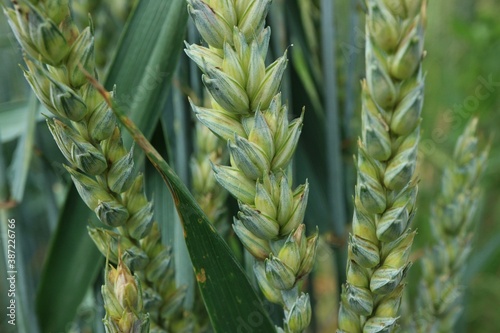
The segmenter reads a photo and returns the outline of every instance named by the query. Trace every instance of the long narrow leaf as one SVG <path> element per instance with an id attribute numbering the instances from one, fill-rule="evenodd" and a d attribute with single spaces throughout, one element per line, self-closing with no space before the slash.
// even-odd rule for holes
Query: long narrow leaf
<path id="1" fill-rule="evenodd" d="M 9 172 L 11 181 L 11 199 L 17 202 L 21 202 L 23 197 L 27 177 L 33 151 L 32 146 L 34 139 L 36 120 L 36 115 L 37 117 L 39 103 L 34 94 L 32 94 L 29 101 L 27 109 L 28 114 L 24 120 L 24 125 L 23 132 L 18 143 Z"/>
<path id="2" fill-rule="evenodd" d="M 267 333 L 274 332 L 274 327 L 254 290 L 251 286 L 241 266 L 228 247 L 212 225 L 184 184 L 168 164 L 148 141 L 133 122 L 128 118 L 105 90 L 98 83 L 94 82 L 123 125 L 127 128 L 136 142 L 145 152 L 148 158 L 162 176 L 172 195 L 182 223 L 187 247 L 189 251 L 198 284 L 214 330 L 219 333 L 246 331 Z"/>
<path id="3" fill-rule="evenodd" d="M 118 101 L 121 106 L 148 138 L 152 135 L 168 97 L 167 91 L 177 64 L 177 60 L 182 49 L 187 19 L 187 13 L 185 0 L 141 0 L 128 26 L 128 34 L 121 42 L 107 77 L 105 86 L 110 91 L 116 83 L 119 98 Z M 126 136 L 125 145 L 132 143 Z"/>
<path id="4" fill-rule="evenodd" d="M 0 105 L 0 142 L 6 142 L 12 140 L 23 134 L 25 130 L 26 119 L 29 117 L 29 110 L 28 103 L 23 102 L 21 103 L 7 103 Z M 42 120 L 43 116 L 39 113 L 36 118 L 37 121 Z"/>
<path id="5" fill-rule="evenodd" d="M 81 204 L 81 200 L 75 188 L 71 187 L 63 211 L 60 217 L 58 227 L 54 236 L 50 251 L 45 264 L 41 282 L 37 296 L 37 312 L 42 332 L 58 332 L 65 331 L 67 325 L 73 318 L 77 308 L 84 296 L 90 284 L 95 278 L 103 262 L 103 258 L 87 234 L 88 221 L 91 217 L 87 206 Z"/>

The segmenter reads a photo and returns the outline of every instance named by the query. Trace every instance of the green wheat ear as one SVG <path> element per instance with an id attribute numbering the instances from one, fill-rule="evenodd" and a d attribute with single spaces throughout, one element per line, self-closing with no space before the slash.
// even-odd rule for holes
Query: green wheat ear
<path id="1" fill-rule="evenodd" d="M 229 230 L 229 225 L 226 220 L 226 207 L 225 205 L 228 193 L 225 189 L 218 184 L 212 170 L 212 164 L 220 164 L 227 163 L 228 158 L 227 150 L 223 141 L 212 133 L 210 130 L 199 122 L 196 122 L 194 152 L 190 164 L 192 175 L 192 188 L 193 194 L 196 200 L 209 219 L 215 226 L 221 235 L 226 235 Z"/>
<path id="2" fill-rule="evenodd" d="M 414 214 L 417 189 L 414 173 L 416 164 L 420 117 L 423 100 L 423 90 L 424 82 L 421 67 L 423 55 L 424 27 L 426 1 L 411 1 L 367 0 L 368 11 L 366 19 L 366 78 L 362 83 L 362 130 L 357 159 L 358 173 L 354 204 L 353 229 L 349 239 L 347 271 L 347 281 L 343 289 L 339 317 L 339 332 L 357 333 L 392 332 L 396 326 L 403 288 L 403 280 L 411 265 L 408 259 L 415 232 L 408 228 Z"/>
<path id="3" fill-rule="evenodd" d="M 188 0 L 188 11 L 208 47 L 186 44 L 186 53 L 203 71 L 202 81 L 212 97 L 211 106 L 207 108 L 191 104 L 197 118 L 213 132 L 226 142 L 230 158 L 230 165 L 212 165 L 216 180 L 238 200 L 239 211 L 234 220 L 233 229 L 245 247 L 257 260 L 254 269 L 260 288 L 267 299 L 283 306 L 285 314 L 283 332 L 301 332 L 308 326 L 311 319 L 311 307 L 308 294 L 299 293 L 298 282 L 311 271 L 316 253 L 318 233 L 307 238 L 303 222 L 309 189 L 308 182 L 293 189 L 291 176 L 287 170 L 297 145 L 302 126 L 303 116 L 289 122 L 287 108 L 282 102 L 279 90 L 283 73 L 287 64 L 286 53 L 267 67 L 265 61 L 269 44 L 270 29 L 264 27 L 271 0 L 247 0 L 235 1 L 213 0 Z"/>
<path id="4" fill-rule="evenodd" d="M 90 209 L 94 211 L 106 228 L 89 228 L 89 234 L 98 248 L 112 263 L 125 265 L 138 276 L 142 286 L 141 298 L 144 305 L 144 311 L 149 313 L 151 332 L 169 332 L 172 326 L 189 328 L 193 326 L 193 318 L 184 314 L 181 307 L 184 290 L 176 287 L 171 264 L 170 250 L 161 243 L 158 226 L 153 217 L 153 205 L 144 194 L 143 176 L 135 173 L 132 149 L 127 151 L 123 145 L 120 131 L 116 124 L 115 116 L 101 96 L 87 80 L 86 73 L 95 73 L 94 46 L 94 35 L 89 27 L 79 32 L 69 14 L 68 1 L 48 0 L 34 5 L 26 1 L 14 2 L 14 9 L 5 9 L 9 24 L 27 56 L 25 76 L 40 101 L 55 116 L 47 120 L 49 129 L 69 165 L 65 166 L 71 177 L 82 199 Z M 105 288 L 107 297 L 115 289 Z"/>
<path id="5" fill-rule="evenodd" d="M 422 275 L 416 305 L 414 320 L 408 331 L 423 333 L 428 332 L 452 332 L 462 310 L 462 302 L 463 288 L 461 287 L 463 275 L 471 249 L 475 217 L 481 193 L 479 181 L 485 169 L 489 147 L 482 150 L 478 147 L 478 141 L 476 134 L 477 119 L 472 119 L 456 143 L 452 164 L 445 168 L 442 178 L 441 192 L 433 205 L 429 222 L 432 232 L 431 244 L 421 261 Z"/>

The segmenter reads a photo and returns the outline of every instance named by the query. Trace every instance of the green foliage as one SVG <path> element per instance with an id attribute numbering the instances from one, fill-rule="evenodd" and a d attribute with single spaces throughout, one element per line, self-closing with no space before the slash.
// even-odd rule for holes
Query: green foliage
<path id="1" fill-rule="evenodd" d="M 290 113 L 297 118 L 305 105 L 302 132 L 288 179 L 309 180 L 309 197 L 304 222 L 310 231 L 319 226 L 320 240 L 316 268 L 300 289 L 310 295 L 298 299 L 296 308 L 305 307 L 310 300 L 313 313 L 309 332 L 330 333 L 336 329 L 337 300 L 346 265 L 344 256 L 353 208 L 353 194 L 356 171 L 352 158 L 361 126 L 360 80 L 364 78 L 365 1 L 331 1 L 332 12 L 325 10 L 327 0 L 273 0 L 267 23 L 272 28 L 266 65 L 287 51 L 288 63 L 280 90 Z M 50 111 L 34 102 L 18 64 L 23 62 L 20 48 L 5 20 L 0 20 L 0 78 L 0 113 L 0 215 L 2 226 L 2 253 L 5 252 L 4 221 L 14 217 L 18 224 L 17 243 L 18 271 L 17 320 L 19 332 L 104 332 L 101 287 L 104 283 L 104 259 L 88 236 L 86 226 L 99 223 L 74 188 L 68 189 L 71 180 L 62 165 L 65 161 L 43 121 Z M 469 260 L 463 271 L 463 312 L 454 332 L 492 332 L 500 330 L 500 322 L 492 304 L 499 303 L 500 207 L 497 203 L 500 180 L 500 136 L 492 135 L 498 130 L 500 74 L 497 55 L 500 51 L 500 25 L 496 14 L 500 9 L 497 0 L 472 0 L 429 1 L 423 66 L 426 82 L 417 170 L 419 191 L 412 228 L 418 228 L 410 260 L 415 263 L 409 272 L 406 301 L 413 304 L 418 295 L 422 257 L 433 235 L 428 223 L 431 216 L 431 205 L 437 200 L 442 172 L 450 166 L 453 147 L 469 120 L 477 115 L 479 141 L 491 143 L 488 167 L 479 186 L 484 189 L 479 201 Z M 88 10 L 92 18 L 99 79 L 111 91 L 116 83 L 117 101 L 179 175 L 191 180 L 186 162 L 198 148 L 194 134 L 196 125 L 186 94 L 196 101 L 207 100 L 201 88 L 200 73 L 181 52 L 182 39 L 197 45 L 202 40 L 191 23 L 186 27 L 186 1 L 144 1 L 112 0 L 74 0 L 69 3 L 80 27 L 88 25 Z M 186 279 L 199 331 L 208 330 L 211 318 L 220 332 L 237 332 L 238 323 L 242 332 L 251 331 L 261 321 L 251 311 L 267 317 L 238 266 L 253 267 L 240 255 L 244 248 L 234 232 L 248 242 L 256 240 L 238 225 L 234 231 L 225 220 L 226 241 L 237 256 L 233 257 L 224 243 L 205 222 L 186 228 L 195 273 L 178 246 L 184 243 L 183 234 L 173 234 L 177 222 L 174 201 L 158 173 L 152 168 L 136 144 L 134 159 L 139 170 L 144 172 L 147 197 L 153 198 L 164 244 L 174 247 L 174 263 L 183 270 L 177 278 L 203 279 L 202 267 L 208 284 L 201 284 L 202 291 Z M 35 45 L 43 48 L 42 59 L 67 49 L 62 43 Z M 238 208 L 233 199 L 217 198 L 226 216 L 236 215 Z M 266 306 L 275 324 L 283 325 L 282 311 Z M 270 249 L 260 243 L 254 244 L 255 254 L 264 257 Z M 74 65 L 71 69 L 71 82 L 86 80 Z M 61 23 L 60 11 L 47 6 L 55 25 Z M 0 307 L 7 307 L 5 284 L 0 283 Z M 293 318 L 297 326 L 307 318 L 307 311 L 297 311 Z M 209 278 L 233 271 L 237 274 L 218 281 Z M 262 332 L 271 332 L 272 326 L 267 319 L 261 325 Z M 289 244 L 280 256 L 287 257 L 296 250 Z M 340 139 L 337 153 L 330 147 L 334 136 Z M 245 318 L 245 322 L 225 321 L 227 315 Z M 10 332 L 12 327 L 1 319 L 0 331 Z M 332 210 L 332 202 L 347 210 L 343 221 L 338 207 Z M 337 126 L 332 125 L 332 109 L 338 109 Z M 132 144 L 132 138 L 123 130 L 127 150 Z M 230 310 L 220 305 L 225 299 L 234 301 Z M 220 267 L 215 262 L 223 257 L 231 263 Z M 235 285 L 232 290 L 222 290 L 221 282 Z M 231 148 L 235 153 L 243 148 L 232 142 Z M 223 251 L 215 257 L 205 255 L 215 250 Z M 210 164 L 205 160 L 202 167 L 204 176 Z M 52 1 L 40 0 L 37 6 L 46 6 Z M 344 197 L 339 199 L 332 189 L 340 190 Z M 342 177 L 335 178 L 335 170 L 340 167 Z M 53 31 L 48 25 L 41 33 Z M 248 304 L 245 296 L 257 302 Z M 5 271 L 1 270 L 0 278 L 4 281 Z M 13 8 L 9 1 L 4 1 L 6 7 Z"/>

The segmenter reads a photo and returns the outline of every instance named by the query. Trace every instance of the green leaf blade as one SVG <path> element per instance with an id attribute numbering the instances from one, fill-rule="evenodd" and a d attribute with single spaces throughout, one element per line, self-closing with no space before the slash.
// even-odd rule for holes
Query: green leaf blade
<path id="1" fill-rule="evenodd" d="M 168 1 L 154 0 L 149 1 L 143 0 L 138 6 L 128 26 L 129 36 L 121 41 L 117 54 L 109 70 L 105 85 L 108 90 L 112 90 L 115 83 L 117 88 L 118 103 L 149 139 L 152 135 L 168 97 L 168 89 L 177 64 L 177 61 L 183 46 L 183 41 L 187 20 L 187 13 L 185 0 L 172 0 Z M 130 137 L 124 138 L 126 146 L 131 144 Z M 158 26 L 158 22 L 164 23 Z"/>
<path id="2" fill-rule="evenodd" d="M 103 263 L 103 258 L 87 234 L 87 225 L 93 214 L 81 200 L 74 186 L 72 186 L 68 194 L 64 209 L 60 216 L 57 229 L 51 243 L 49 254 L 46 260 L 36 298 L 36 308 L 42 332 L 57 332 L 66 331 L 68 323 L 72 321 L 78 307 L 92 281 L 94 281 Z"/>

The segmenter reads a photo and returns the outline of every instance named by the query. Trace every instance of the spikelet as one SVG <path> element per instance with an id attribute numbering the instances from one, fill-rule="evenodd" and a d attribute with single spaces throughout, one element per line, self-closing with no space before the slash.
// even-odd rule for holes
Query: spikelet
<path id="1" fill-rule="evenodd" d="M 139 279 L 131 274 L 130 270 L 120 260 L 116 268 L 110 265 L 106 272 L 105 283 L 102 287 L 102 294 L 104 302 L 104 307 L 106 312 L 106 316 L 103 320 L 106 332 L 111 333 L 129 332 L 134 333 L 149 333 L 149 315 L 144 312 L 141 287 Z"/>

